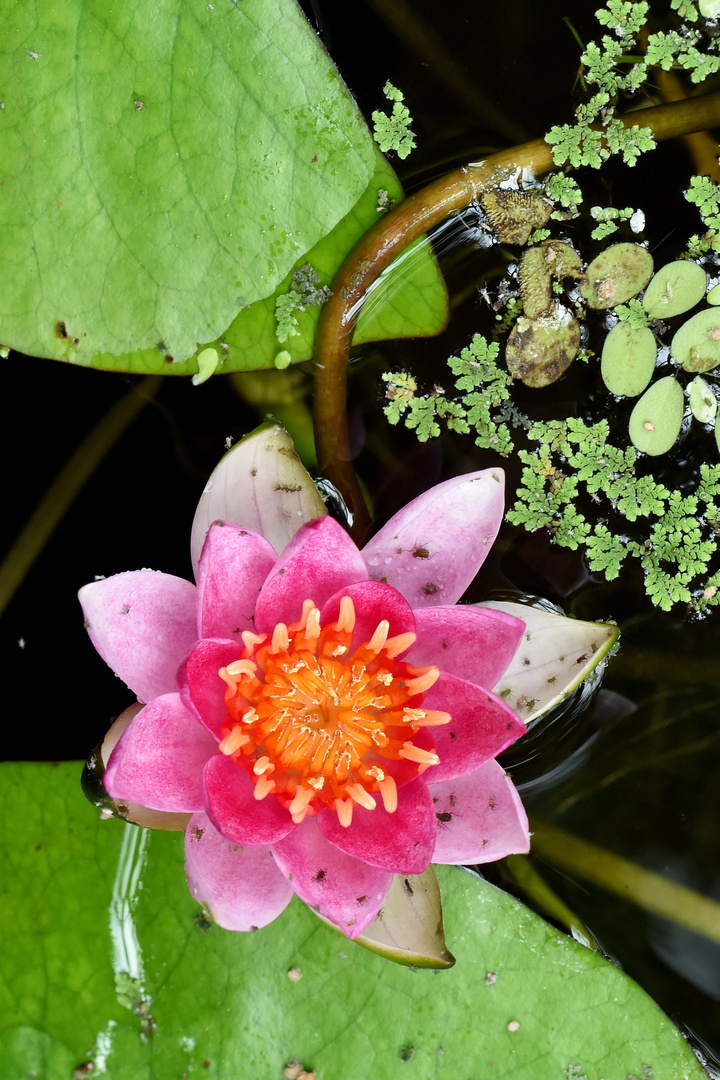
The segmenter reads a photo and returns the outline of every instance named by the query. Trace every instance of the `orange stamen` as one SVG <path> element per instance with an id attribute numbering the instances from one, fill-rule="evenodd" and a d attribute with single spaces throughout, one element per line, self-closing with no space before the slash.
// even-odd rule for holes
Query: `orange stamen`
<path id="1" fill-rule="evenodd" d="M 397 787 L 393 776 L 387 776 L 377 784 L 383 803 L 385 810 L 389 813 L 395 812 L 397 805 Z"/>
<path id="2" fill-rule="evenodd" d="M 304 600 L 301 618 L 292 624 L 277 623 L 271 634 L 242 633 L 244 653 L 217 673 L 226 685 L 225 698 L 228 713 L 221 727 L 220 750 L 251 775 L 257 801 L 273 794 L 298 824 L 325 807 L 334 810 L 342 827 L 351 826 L 354 806 L 375 810 L 378 794 L 387 813 L 397 810 L 398 790 L 391 763 L 406 762 L 402 772 L 404 784 L 440 760 L 435 752 L 415 746 L 412 740 L 417 731 L 450 722 L 449 713 L 422 708 L 423 695 L 440 677 L 436 666 L 416 667 L 396 658 L 416 641 L 414 632 L 389 637 L 390 621 L 381 618 L 369 640 L 352 647 L 357 615 L 351 596 L 342 596 L 336 622 L 321 626 L 320 609 L 309 599 Z"/>

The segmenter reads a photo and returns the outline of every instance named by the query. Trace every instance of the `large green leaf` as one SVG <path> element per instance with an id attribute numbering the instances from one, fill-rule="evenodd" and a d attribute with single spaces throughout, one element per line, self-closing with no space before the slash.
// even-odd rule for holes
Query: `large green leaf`
<path id="1" fill-rule="evenodd" d="M 448 317 L 447 293 L 438 267 L 427 240 L 421 238 L 406 250 L 375 283 L 361 313 L 353 340 L 354 344 L 378 340 L 435 335 L 444 328 Z M 280 350 L 288 350 L 294 362 L 311 358 L 321 308 L 313 304 L 297 314 L 297 333 L 281 344 L 276 335 L 275 305 L 277 297 L 292 288 L 292 271 L 271 296 L 240 312 L 226 332 L 210 344 L 216 348 L 220 361 L 218 372 L 270 368 Z M 375 171 L 365 193 L 346 217 L 306 255 L 299 259 L 293 271 L 308 263 L 315 269 L 321 285 L 329 285 L 348 253 L 378 218 L 378 192 L 385 191 L 394 202 L 402 198 L 403 191 L 394 171 L 377 149 Z"/>
<path id="2" fill-rule="evenodd" d="M 239 309 L 271 294 L 296 261 L 349 212 L 369 184 L 375 162 L 372 139 L 350 95 L 294 0 L 140 0 L 131 4 L 109 4 L 104 0 L 27 0 L 3 7 L 0 37 L 3 107 L 0 111 L 0 272 L 3 296 L 0 340 L 27 353 L 111 367 L 117 355 L 152 348 L 162 367 L 166 355 L 182 361 L 229 326 Z"/>
<path id="3" fill-rule="evenodd" d="M 454 868 L 440 868 L 447 937 L 458 963 L 452 970 L 416 972 L 391 963 L 348 942 L 297 901 L 272 925 L 254 934 L 232 934 L 207 925 L 185 887 L 179 834 L 150 834 L 116 821 L 101 821 L 79 793 L 79 765 L 4 765 L 0 781 L 3 830 L 2 923 L 6 932 L 0 958 L 0 1075 L 10 1080 L 28 1077 L 68 1078 L 90 1060 L 107 1080 L 166 1080 L 187 1075 L 272 1078 L 293 1060 L 316 1070 L 319 1080 L 362 1080 L 399 1075 L 407 1062 L 414 1078 L 511 1077 L 515 1080 L 559 1080 L 569 1076 L 623 1080 L 629 1074 L 671 1080 L 704 1076 L 683 1039 L 646 995 L 616 968 L 544 923 L 513 899 L 470 874 Z"/>

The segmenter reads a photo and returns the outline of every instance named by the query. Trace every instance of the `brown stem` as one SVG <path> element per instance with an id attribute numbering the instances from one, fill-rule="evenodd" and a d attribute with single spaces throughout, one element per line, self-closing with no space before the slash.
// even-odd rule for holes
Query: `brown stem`
<path id="1" fill-rule="evenodd" d="M 347 257 L 333 283 L 331 297 L 324 306 L 317 332 L 315 352 L 316 365 L 314 423 L 319 466 L 342 493 L 354 518 L 352 530 L 354 538 L 362 540 L 370 520 L 350 457 L 346 409 L 348 357 L 355 326 L 370 285 L 406 247 L 451 214 L 467 207 L 480 193 L 493 187 L 514 171 L 531 168 L 537 177 L 555 169 L 550 148 L 541 138 L 492 155 L 484 161 L 460 167 L 403 200 L 370 229 Z M 632 112 L 622 119 L 626 127 L 649 127 L 657 140 L 665 140 L 720 125 L 720 91 L 700 97 Z"/>

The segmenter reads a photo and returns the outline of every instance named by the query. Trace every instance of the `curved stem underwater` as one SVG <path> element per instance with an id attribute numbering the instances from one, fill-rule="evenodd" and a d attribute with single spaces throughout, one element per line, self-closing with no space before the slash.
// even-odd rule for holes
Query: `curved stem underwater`
<path id="1" fill-rule="evenodd" d="M 556 169 L 550 147 L 542 138 L 493 154 L 483 162 L 466 164 L 411 195 L 391 210 L 363 237 L 344 262 L 333 283 L 331 296 L 324 306 L 316 337 L 315 358 L 314 423 L 319 467 L 340 490 L 353 516 L 352 533 L 356 540 L 364 539 L 369 522 L 367 507 L 359 487 L 350 455 L 346 405 L 349 352 L 355 327 L 370 286 L 404 249 L 447 217 L 463 209 L 510 174 L 529 167 L 537 177 Z M 622 119 L 626 127 L 639 126 L 650 128 L 657 140 L 666 140 L 720 125 L 720 91 L 704 96 L 639 110 Z"/>

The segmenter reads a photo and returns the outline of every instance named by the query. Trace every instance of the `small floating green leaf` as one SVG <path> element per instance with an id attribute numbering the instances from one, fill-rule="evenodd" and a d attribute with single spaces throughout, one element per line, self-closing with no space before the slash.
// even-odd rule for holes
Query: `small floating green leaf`
<path id="1" fill-rule="evenodd" d="M 698 0 L 698 8 L 701 15 L 706 18 L 711 19 L 717 18 L 720 14 L 720 0 Z"/>
<path id="2" fill-rule="evenodd" d="M 217 350 L 213 348 L 206 348 L 200 352 L 197 358 L 198 372 L 192 378 L 192 384 L 196 386 L 202 384 L 210 378 L 217 368 L 219 362 L 219 358 Z"/>
<path id="3" fill-rule="evenodd" d="M 684 408 L 683 390 L 672 376 L 667 376 L 652 385 L 638 401 L 631 415 L 629 423 L 629 432 L 631 440 L 637 449 L 651 456 L 656 456 L 667 452 L 674 444 L 680 432 Z"/>
<path id="4" fill-rule="evenodd" d="M 713 369 L 720 363 L 720 313 L 714 307 L 700 312 L 683 324 L 675 334 L 671 343 L 671 353 L 676 363 L 687 371 L 704 373 Z"/>
<path id="5" fill-rule="evenodd" d="M 714 421 L 717 413 L 717 399 L 708 383 L 699 375 L 692 380 L 687 389 L 690 407 L 694 417 L 700 422 L 706 424 Z"/>
<path id="6" fill-rule="evenodd" d="M 619 322 L 609 333 L 603 345 L 601 365 L 601 374 L 608 391 L 618 396 L 636 397 L 643 392 L 650 382 L 654 370 L 657 350 L 654 335 L 647 327 L 634 327 L 626 322 Z"/>
<path id="7" fill-rule="evenodd" d="M 712 305 L 720 305 L 720 284 L 718 284 L 711 288 L 706 297 L 707 302 Z"/>
<path id="8" fill-rule="evenodd" d="M 581 285 L 580 290 L 589 307 L 600 310 L 609 309 L 625 302 L 645 288 L 651 277 L 653 270 L 653 259 L 649 252 L 641 246 L 629 243 L 619 243 L 609 247 L 594 259 L 587 267 L 587 281 Z"/>
<path id="9" fill-rule="evenodd" d="M 644 308 L 651 319 L 660 318 L 669 318 L 687 311 L 696 305 L 704 296 L 707 283 L 707 276 L 705 270 L 694 262 L 679 260 L 670 263 L 661 268 L 653 277 L 648 286 L 643 299 Z"/>

